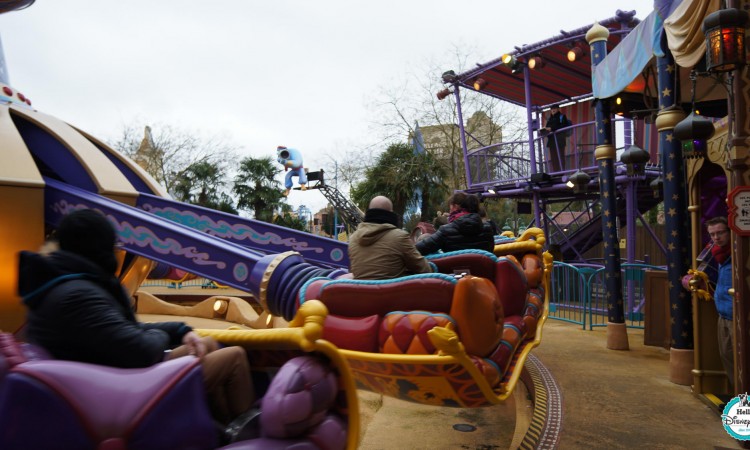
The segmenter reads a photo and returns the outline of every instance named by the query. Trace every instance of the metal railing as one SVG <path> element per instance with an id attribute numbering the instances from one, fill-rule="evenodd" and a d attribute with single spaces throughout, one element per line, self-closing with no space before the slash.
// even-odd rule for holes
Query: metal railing
<path id="1" fill-rule="evenodd" d="M 468 154 L 469 168 L 472 180 L 472 184 L 499 181 L 508 182 L 525 180 L 530 176 L 531 168 L 528 146 L 528 141 L 516 141 L 497 144 L 471 151 Z"/>
<path id="2" fill-rule="evenodd" d="M 510 184 L 526 182 L 531 174 L 530 153 L 534 151 L 536 166 L 536 173 L 559 174 L 568 176 L 580 169 L 595 170 L 597 165 L 594 155 L 596 144 L 597 128 L 594 120 L 573 125 L 559 130 L 554 133 L 534 136 L 533 148 L 529 149 L 529 140 L 505 142 L 466 151 L 469 164 L 470 187 L 475 187 L 494 182 L 502 184 Z M 557 135 L 564 135 L 565 148 L 557 148 L 557 140 L 552 138 L 553 148 L 548 148 L 548 137 Z M 555 159 L 561 163 L 559 169 L 552 166 L 553 155 L 549 153 L 556 153 Z M 627 119 L 614 118 L 617 123 Z"/>
<path id="3" fill-rule="evenodd" d="M 172 289 L 178 289 L 190 287 L 213 288 L 227 288 L 211 280 L 204 278 L 194 278 L 184 281 L 180 280 L 158 279 L 147 279 L 140 285 L 143 287 L 164 287 Z"/>
<path id="4" fill-rule="evenodd" d="M 582 329 L 606 326 L 608 319 L 608 308 L 605 279 L 605 267 L 597 264 L 570 264 L 556 261 L 553 265 L 550 298 L 550 318 L 582 325 Z M 644 284 L 646 270 L 665 270 L 664 267 L 638 263 L 625 263 L 621 265 L 626 326 L 630 328 L 644 328 L 644 314 L 646 286 Z"/>

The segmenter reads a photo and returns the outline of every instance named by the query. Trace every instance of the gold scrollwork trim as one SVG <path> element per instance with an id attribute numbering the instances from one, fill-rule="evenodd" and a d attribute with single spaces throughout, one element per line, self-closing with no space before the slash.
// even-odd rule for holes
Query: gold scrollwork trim
<path id="1" fill-rule="evenodd" d="M 659 132 L 671 130 L 681 121 L 686 117 L 685 113 L 681 109 L 675 108 L 666 108 L 668 109 L 663 109 L 658 112 L 655 122 L 656 127 Z"/>
<path id="2" fill-rule="evenodd" d="M 258 294 L 258 299 L 262 307 L 265 311 L 269 310 L 267 302 L 268 285 L 269 285 L 272 274 L 282 261 L 288 257 L 298 254 L 297 252 L 289 251 L 277 255 L 268 266 L 262 277 Z"/>

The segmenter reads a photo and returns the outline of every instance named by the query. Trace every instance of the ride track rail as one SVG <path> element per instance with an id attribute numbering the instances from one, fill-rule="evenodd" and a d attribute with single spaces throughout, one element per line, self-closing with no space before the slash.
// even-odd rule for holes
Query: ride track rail
<path id="1" fill-rule="evenodd" d="M 525 366 L 527 376 L 524 381 L 531 393 L 533 400 L 533 413 L 531 422 L 518 449 L 556 449 L 562 431 L 563 419 L 563 407 L 562 394 L 557 383 L 549 370 L 533 354 L 529 354 Z"/>

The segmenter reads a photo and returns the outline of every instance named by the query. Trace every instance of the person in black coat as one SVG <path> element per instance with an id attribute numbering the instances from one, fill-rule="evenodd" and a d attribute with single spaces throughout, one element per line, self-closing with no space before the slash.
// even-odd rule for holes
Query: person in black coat
<path id="1" fill-rule="evenodd" d="M 62 219 L 57 231 L 59 249 L 48 254 L 21 252 L 19 256 L 19 293 L 28 309 L 25 332 L 27 341 L 45 348 L 55 358 L 123 368 L 137 368 L 148 367 L 164 360 L 190 354 L 201 358 L 204 383 L 207 389 L 209 404 L 215 419 L 223 424 L 249 409 L 254 397 L 248 362 L 244 349 L 237 347 L 220 348 L 212 338 L 200 338 L 187 324 L 180 322 L 139 323 L 136 319 L 130 301 L 115 274 L 118 265 L 115 255 L 116 232 L 108 219 L 93 209 L 76 210 Z"/>
<path id="2" fill-rule="evenodd" d="M 468 249 L 479 249 L 494 252 L 494 235 L 491 224 L 483 221 L 479 213 L 479 199 L 475 195 L 459 192 L 452 195 L 449 200 L 450 212 L 448 223 L 442 226 L 434 233 L 417 242 L 416 247 L 421 254 L 425 255 L 441 251 L 445 252 Z"/>
<path id="3" fill-rule="evenodd" d="M 548 133 L 547 141 L 547 145 L 550 157 L 549 161 L 550 165 L 548 169 L 551 172 L 558 172 L 563 170 L 562 161 L 561 157 L 564 159 L 566 143 L 568 137 L 567 132 L 557 132 L 559 129 L 572 126 L 572 122 L 563 114 L 561 113 L 559 105 L 552 105 L 550 111 L 551 114 L 546 123 L 544 130 Z"/>

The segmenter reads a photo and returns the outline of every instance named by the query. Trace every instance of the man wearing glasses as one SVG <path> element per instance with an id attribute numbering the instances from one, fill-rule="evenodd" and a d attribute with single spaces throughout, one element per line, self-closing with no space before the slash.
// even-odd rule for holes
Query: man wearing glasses
<path id="1" fill-rule="evenodd" d="M 731 257 L 730 234 L 727 219 L 723 217 L 716 217 L 706 221 L 707 231 L 714 245 L 711 250 L 712 255 L 718 266 L 716 285 L 714 296 L 715 304 L 718 314 L 718 332 L 719 354 L 730 383 L 732 390 L 734 385 L 734 377 L 733 328 L 733 299 L 729 292 L 732 287 L 732 272 Z"/>

